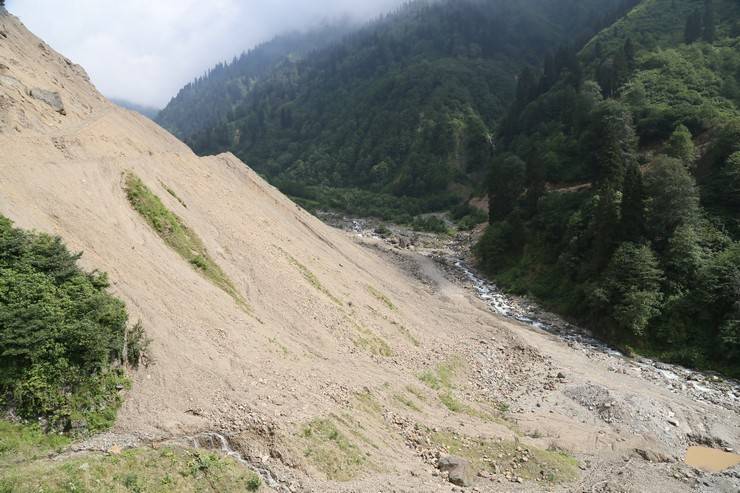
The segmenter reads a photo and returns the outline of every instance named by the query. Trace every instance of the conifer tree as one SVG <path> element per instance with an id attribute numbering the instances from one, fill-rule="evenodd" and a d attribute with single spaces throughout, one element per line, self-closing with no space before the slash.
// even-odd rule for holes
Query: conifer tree
<path id="1" fill-rule="evenodd" d="M 634 45 L 630 37 L 626 39 L 623 50 L 626 59 L 630 68 L 633 68 L 635 60 L 636 52 Z"/>
<path id="2" fill-rule="evenodd" d="M 712 0 L 705 0 L 705 8 L 703 20 L 703 29 L 702 36 L 703 40 L 709 43 L 713 43 L 715 38 L 715 34 L 716 26 L 715 28 L 714 8 Z"/>
<path id="3" fill-rule="evenodd" d="M 702 19 L 701 14 L 699 10 L 695 10 L 692 14 L 690 14 L 686 21 L 685 34 L 684 38 L 686 43 L 690 44 L 696 41 L 701 37 L 702 33 Z"/>
<path id="4" fill-rule="evenodd" d="M 645 222 L 645 198 L 644 189 L 641 172 L 637 163 L 634 163 L 626 169 L 623 188 L 623 196 L 621 204 L 620 235 L 623 241 L 638 243 L 644 238 Z"/>

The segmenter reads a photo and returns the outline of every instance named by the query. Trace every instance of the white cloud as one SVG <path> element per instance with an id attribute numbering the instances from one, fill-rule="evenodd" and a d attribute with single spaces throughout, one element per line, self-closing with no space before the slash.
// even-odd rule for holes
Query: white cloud
<path id="1" fill-rule="evenodd" d="M 162 107 L 185 84 L 219 61 L 229 60 L 243 51 L 284 31 L 309 27 L 323 20 L 349 15 L 358 19 L 367 19 L 401 4 L 401 0 L 209 0 L 6 0 L 7 8 L 16 15 L 36 34 L 58 51 L 84 66 L 99 89 L 108 96 L 127 99 L 142 104 Z"/>

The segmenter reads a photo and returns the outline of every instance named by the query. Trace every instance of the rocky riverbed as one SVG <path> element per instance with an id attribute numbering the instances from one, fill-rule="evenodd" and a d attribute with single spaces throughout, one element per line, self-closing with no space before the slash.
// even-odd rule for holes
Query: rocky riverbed
<path id="1" fill-rule="evenodd" d="M 692 399 L 718 405 L 740 414 L 740 382 L 724 378 L 716 373 L 698 371 L 641 357 L 629 357 L 595 337 L 590 331 L 568 322 L 561 317 L 544 309 L 533 300 L 507 294 L 475 270 L 470 251 L 477 235 L 472 232 L 459 232 L 453 236 L 418 232 L 396 225 L 384 225 L 375 219 L 350 218 L 325 212 L 319 216 L 326 222 L 336 227 L 349 231 L 362 238 L 372 238 L 396 248 L 413 250 L 419 254 L 430 257 L 441 266 L 450 278 L 472 290 L 496 313 L 540 331 L 556 335 L 566 341 L 574 350 L 586 353 L 592 358 L 603 360 L 614 373 L 632 374 L 667 387 L 671 392 L 689 395 Z"/>

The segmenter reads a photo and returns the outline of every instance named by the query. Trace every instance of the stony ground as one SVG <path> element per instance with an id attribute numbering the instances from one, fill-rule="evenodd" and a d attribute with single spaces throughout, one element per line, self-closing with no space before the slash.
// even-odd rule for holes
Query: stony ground
<path id="1" fill-rule="evenodd" d="M 469 267 L 469 250 L 476 233 L 460 233 L 452 238 L 409 231 L 405 228 L 391 227 L 392 234 L 382 237 L 376 233 L 374 221 L 344 220 L 334 217 L 329 222 L 346 230 L 362 243 L 385 252 L 389 260 L 401 266 L 434 291 L 443 295 L 456 288 L 478 298 L 490 309 L 503 317 L 510 331 L 498 339 L 482 338 L 467 347 L 450 347 L 450 352 L 463 353 L 474 363 L 474 387 L 489 398 L 504 402 L 510 409 L 513 420 L 523 433 L 545 443 L 576 452 L 583 475 L 577 486 L 570 485 L 568 491 L 645 491 L 650 484 L 650 491 L 740 491 L 740 468 L 712 474 L 693 469 L 682 462 L 686 448 L 691 445 L 705 445 L 733 452 L 740 446 L 740 384 L 715 374 L 700 372 L 639 357 L 629 358 L 596 339 L 586 330 L 573 325 L 544 310 L 531 300 L 507 296 Z"/>

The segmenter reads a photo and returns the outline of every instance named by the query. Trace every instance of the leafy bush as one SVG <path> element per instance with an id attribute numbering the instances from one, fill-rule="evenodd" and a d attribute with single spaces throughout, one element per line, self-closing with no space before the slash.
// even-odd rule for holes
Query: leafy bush
<path id="1" fill-rule="evenodd" d="M 25 419 L 43 418 L 51 429 L 80 432 L 102 429 L 112 424 L 120 400 L 118 390 L 127 383 L 123 371 L 115 366 L 129 357 L 124 352 L 124 341 L 126 336 L 127 314 L 123 303 L 106 292 L 108 284 L 106 275 L 96 271 L 89 273 L 82 271 L 76 264 L 81 254 L 71 254 L 59 238 L 44 234 L 27 232 L 15 228 L 7 218 L 0 216 L 0 402 Z M 139 338 L 144 336 L 140 324 L 136 330 Z"/>
<path id="2" fill-rule="evenodd" d="M 414 230 L 435 233 L 448 233 L 449 229 L 445 221 L 435 216 L 430 216 L 426 217 L 418 216 L 412 221 L 411 226 Z"/>

